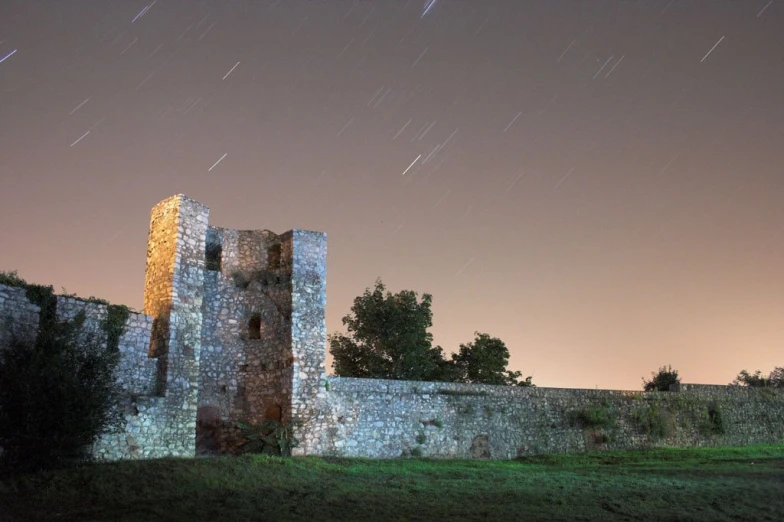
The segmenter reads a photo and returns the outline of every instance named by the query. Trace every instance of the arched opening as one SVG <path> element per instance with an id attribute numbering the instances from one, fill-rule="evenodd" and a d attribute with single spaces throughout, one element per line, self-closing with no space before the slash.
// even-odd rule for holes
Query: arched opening
<path id="1" fill-rule="evenodd" d="M 220 453 L 221 449 L 222 433 L 221 434 L 222 424 L 219 408 L 213 406 L 202 406 L 197 411 L 196 434 L 196 455 L 215 455 Z"/>
<path id="2" fill-rule="evenodd" d="M 251 316 L 248 323 L 248 339 L 261 339 L 261 318 L 260 314 L 256 313 Z"/>
<path id="3" fill-rule="evenodd" d="M 282 422 L 282 411 L 281 407 L 277 404 L 272 404 L 267 407 L 265 412 L 264 419 L 267 420 L 273 420 L 278 422 Z"/>

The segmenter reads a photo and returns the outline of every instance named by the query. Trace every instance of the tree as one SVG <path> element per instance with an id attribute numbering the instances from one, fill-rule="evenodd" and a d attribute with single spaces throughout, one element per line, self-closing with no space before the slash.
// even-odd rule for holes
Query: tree
<path id="1" fill-rule="evenodd" d="M 784 388 L 784 367 L 775 367 L 773 371 L 770 373 L 769 378 L 773 386 L 777 388 Z"/>
<path id="2" fill-rule="evenodd" d="M 680 384 L 680 379 L 677 370 L 674 370 L 669 366 L 662 366 L 657 373 L 651 372 L 652 380 L 646 381 L 643 377 L 643 387 L 645 391 L 669 391 L 672 384 Z"/>
<path id="3" fill-rule="evenodd" d="M 518 371 L 514 372 L 506 370 L 509 357 L 509 351 L 501 339 L 492 337 L 488 334 L 476 332 L 474 342 L 467 344 L 461 344 L 458 353 L 452 355 L 453 381 L 480 384 L 503 385 L 532 386 L 530 376 L 523 381 L 519 380 L 522 374 Z"/>
<path id="4" fill-rule="evenodd" d="M 377 279 L 374 290 L 367 289 L 363 295 L 356 298 L 351 309 L 352 313 L 344 317 L 342 321 L 347 328 L 348 335 L 337 333 L 329 335 L 330 351 L 334 358 L 333 367 L 337 375 L 342 376 L 407 380 L 443 380 L 449 373 L 441 347 L 432 347 L 432 335 L 426 330 L 432 326 L 431 295 L 423 294 L 421 303 L 414 291 L 402 291 L 394 295 L 386 291 L 381 279 Z"/>
<path id="5" fill-rule="evenodd" d="M 784 388 L 784 367 L 776 367 L 767 377 L 763 376 L 760 370 L 757 370 L 753 375 L 744 369 L 738 375 L 729 385 L 756 387 L 765 387 Z"/>
<path id="6" fill-rule="evenodd" d="M 368 289 L 353 301 L 352 313 L 343 318 L 343 324 L 347 326 L 348 335 L 337 333 L 329 335 L 330 352 L 333 356 L 333 368 L 338 376 L 408 380 L 418 380 L 532 386 L 531 377 L 521 381 L 521 372 L 506 371 L 509 356 L 508 350 L 501 340 L 477 332 L 475 342 L 460 346 L 460 351 L 447 361 L 441 347 L 432 345 L 432 335 L 426 331 L 432 326 L 431 295 L 423 294 L 421 303 L 414 291 L 402 291 L 394 295 L 386 290 L 379 278 L 372 292 Z"/>
<path id="7" fill-rule="evenodd" d="M 42 327 L 37 333 L 9 327 L 9 332 L 0 348 L 0 445 L 3 449 L 2 458 L 4 465 L 15 470 L 52 467 L 89 458 L 89 448 L 101 434 L 121 426 L 123 419 L 119 404 L 119 389 L 113 376 L 120 354 L 116 349 L 108 349 L 104 338 L 95 330 L 84 328 L 85 315 L 82 311 L 73 321 L 56 322 Z"/>

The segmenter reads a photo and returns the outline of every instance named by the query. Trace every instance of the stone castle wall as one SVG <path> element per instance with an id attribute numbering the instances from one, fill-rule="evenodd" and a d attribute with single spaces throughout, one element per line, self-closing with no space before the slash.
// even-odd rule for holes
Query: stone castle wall
<path id="1" fill-rule="evenodd" d="M 26 289 L 22 288 L 0 285 L 0 317 L 2 320 L 0 326 L 0 344 L 5 345 L 10 339 L 13 330 L 18 336 L 23 336 L 26 332 L 37 331 L 39 321 L 40 307 L 30 302 L 27 297 Z M 25 341 L 30 341 L 35 340 L 27 337 Z"/>
<path id="2" fill-rule="evenodd" d="M 325 315 L 326 301 L 326 234 L 315 232 L 296 230 L 292 233 L 293 256 L 292 301 L 292 351 L 293 355 L 291 409 L 293 419 L 300 420 L 311 418 L 319 414 L 318 403 L 324 400 L 326 374 L 324 365 L 325 359 L 326 333 Z M 305 436 L 305 427 L 295 423 L 294 436 L 300 440 Z M 293 448 L 294 455 L 303 455 L 308 451 L 304 448 Z"/>
<path id="3" fill-rule="evenodd" d="M 237 420 L 254 423 L 268 418 L 290 423 L 295 408 L 301 414 L 323 381 L 326 236 L 322 233 L 295 230 L 279 235 L 266 230 L 237 230 L 208 226 L 209 208 L 185 196 L 177 195 L 158 203 L 151 211 L 144 298 L 144 314 L 130 313 L 117 346 L 122 354 L 116 376 L 125 393 L 126 427 L 122 433 L 106 434 L 96 443 L 95 455 L 106 460 L 208 454 L 232 449 L 237 441 L 230 438 Z M 37 327 L 41 309 L 26 298 L 26 289 L 0 286 L 0 317 Z M 57 296 L 56 315 L 59 320 L 70 319 L 83 310 L 87 315 L 86 327 L 107 339 L 97 326 L 107 318 L 107 305 L 65 296 Z M 305 399 L 293 400 L 294 387 Z"/>
<path id="4" fill-rule="evenodd" d="M 149 458 L 177 454 L 177 448 L 170 447 L 164 437 L 170 427 L 169 413 L 163 406 L 162 398 L 154 396 L 157 372 L 156 359 L 150 357 L 148 351 L 152 331 L 153 317 L 131 311 L 116 345 L 122 355 L 116 371 L 117 379 L 125 394 L 123 405 L 126 422 L 124 433 L 103 435 L 96 443 L 93 450 L 97 457 L 110 460 L 126 458 Z M 60 321 L 72 319 L 81 311 L 85 312 L 84 329 L 96 335 L 105 345 L 107 338 L 101 326 L 108 318 L 108 309 L 106 305 L 67 296 L 56 296 L 55 318 Z M 11 287 L 0 285 L 0 316 L 14 318 L 19 326 L 28 326 L 17 331 L 36 332 L 38 327 L 40 308 L 30 302 L 25 288 Z M 1 332 L 8 333 L 4 327 Z"/>
<path id="5" fill-rule="evenodd" d="M 235 423 L 240 420 L 254 423 L 269 419 L 287 422 L 290 418 L 292 357 L 291 352 L 291 249 L 289 236 L 279 236 L 266 230 L 246 231 L 209 227 L 207 244 L 219 246 L 205 275 L 205 298 L 203 310 L 203 344 L 199 385 L 198 452 L 207 454 L 217 452 L 231 445 L 231 434 Z"/>
<path id="6" fill-rule="evenodd" d="M 108 460 L 220 453 L 237 448 L 236 421 L 257 422 L 268 418 L 293 423 L 295 436 L 301 442 L 293 454 L 388 458 L 410 455 L 471 458 L 505 458 L 542 453 L 663 446 L 734 445 L 781 441 L 784 436 L 784 391 L 720 386 L 684 385 L 670 393 L 513 387 L 326 377 L 326 234 L 295 229 L 279 235 L 266 230 L 238 230 L 209 226 L 209 208 L 181 194 L 157 203 L 151 212 L 143 313 L 130 313 L 117 345 L 122 355 L 116 376 L 123 388 L 126 426 L 122 433 L 106 434 L 95 444 L 95 456 Z M 0 285 L 0 317 L 36 327 L 41 321 L 39 307 L 28 300 L 25 289 Z M 56 317 L 64 320 L 84 309 L 89 327 L 94 329 L 109 316 L 108 306 L 66 296 L 56 296 Z M 0 327 L 0 342 L 8 330 Z"/>
<path id="7" fill-rule="evenodd" d="M 746 445 L 757 443 L 781 442 L 784 435 L 784 390 L 742 388 L 726 386 L 683 385 L 682 391 L 649 393 L 628 391 L 537 388 L 329 377 L 322 397 L 313 403 L 313 414 L 306 420 L 301 439 L 302 454 L 356 457 L 393 458 L 408 455 L 440 457 L 506 459 L 541 453 L 562 453 L 609 449 L 631 449 L 655 446 Z"/>
<path id="8" fill-rule="evenodd" d="M 161 428 L 161 436 L 173 455 L 194 455 L 201 347 L 202 311 L 204 288 L 205 254 L 209 208 L 180 194 L 161 202 L 153 208 L 151 214 L 145 285 L 144 311 L 155 318 L 149 352 L 158 357 L 157 392 L 167 416 L 166 425 Z"/>
<path id="9" fill-rule="evenodd" d="M 137 312 L 131 312 L 123 328 L 117 347 L 121 354 L 117 370 L 117 378 L 123 389 L 134 395 L 154 395 L 156 391 L 157 362 L 155 358 L 150 357 L 148 349 L 152 331 L 153 317 Z M 56 318 L 60 321 L 73 319 L 80 311 L 84 311 L 87 319 L 85 326 L 101 337 L 103 343 L 107 342 L 106 334 L 98 326 L 108 318 L 108 308 L 105 304 L 90 302 L 75 297 L 56 296 Z"/>

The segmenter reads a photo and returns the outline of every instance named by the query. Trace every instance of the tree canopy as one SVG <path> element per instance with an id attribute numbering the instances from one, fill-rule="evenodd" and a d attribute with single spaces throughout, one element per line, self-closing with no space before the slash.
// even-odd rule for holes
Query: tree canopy
<path id="1" fill-rule="evenodd" d="M 531 386 L 531 376 L 520 382 L 521 372 L 514 372 L 506 370 L 510 353 L 501 339 L 492 337 L 488 334 L 475 332 L 475 340 L 468 344 L 461 344 L 458 353 L 452 354 L 453 380 L 458 382 L 506 385 Z"/>
<path id="2" fill-rule="evenodd" d="M 363 295 L 355 298 L 351 313 L 341 320 L 347 328 L 348 335 L 336 333 L 329 336 L 330 350 L 334 358 L 333 367 L 337 375 L 358 377 L 411 380 L 436 380 L 443 371 L 439 364 L 443 359 L 441 347 L 432 347 L 432 335 L 426 330 L 432 326 L 431 295 L 423 294 L 421 302 L 414 291 L 402 291 L 397 294 L 384 293 L 386 289 L 379 278 L 373 291 L 367 288 Z"/>
<path id="3" fill-rule="evenodd" d="M 338 376 L 408 380 L 465 382 L 471 383 L 532 385 L 531 378 L 519 382 L 520 372 L 507 372 L 509 352 L 502 340 L 477 332 L 474 342 L 460 346 L 460 351 L 447 360 L 441 347 L 432 345 L 432 335 L 427 331 L 432 325 L 432 295 L 424 293 L 420 302 L 416 292 L 405 290 L 393 295 L 378 278 L 373 290 L 367 288 L 363 295 L 356 298 L 350 312 L 342 321 L 347 328 L 347 334 L 335 333 L 329 336 L 330 351 L 333 356 L 333 368 Z"/>
<path id="4" fill-rule="evenodd" d="M 652 380 L 646 381 L 643 377 L 643 389 L 646 391 L 670 391 L 670 385 L 680 383 L 680 379 L 677 370 L 674 370 L 669 366 L 662 366 L 658 372 L 651 372 Z"/>
<path id="5" fill-rule="evenodd" d="M 730 385 L 736 385 L 752 387 L 763 387 L 784 388 L 784 367 L 775 367 L 767 377 L 762 375 L 761 371 L 757 370 L 754 374 L 750 374 L 746 369 L 742 370 Z"/>

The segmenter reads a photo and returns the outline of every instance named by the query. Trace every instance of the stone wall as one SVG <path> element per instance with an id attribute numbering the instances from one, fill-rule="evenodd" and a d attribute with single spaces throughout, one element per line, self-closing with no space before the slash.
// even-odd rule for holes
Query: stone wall
<path id="1" fill-rule="evenodd" d="M 293 355 L 291 407 L 293 420 L 312 418 L 317 412 L 317 404 L 325 398 L 324 394 L 326 378 L 325 366 L 326 328 L 325 319 L 326 297 L 326 233 L 295 230 L 291 233 L 293 253 L 291 344 Z M 294 437 L 303 438 L 305 434 L 303 427 L 295 422 Z M 294 448 L 293 454 L 305 454 L 305 448 Z"/>
<path id="2" fill-rule="evenodd" d="M 207 233 L 208 267 L 205 277 L 205 296 L 203 310 L 203 341 L 197 433 L 197 454 L 212 454 L 233 450 L 239 441 L 234 427 L 238 421 L 254 423 L 270 419 L 288 423 L 310 404 L 324 378 L 326 239 L 324 233 L 294 230 L 278 235 L 266 230 L 237 230 L 209 226 Z"/>
<path id="3" fill-rule="evenodd" d="M 304 417 L 300 452 L 304 454 L 356 457 L 391 458 L 409 455 L 440 457 L 505 459 L 540 453 L 561 453 L 605 449 L 630 449 L 654 446 L 746 445 L 755 443 L 780 442 L 784 436 L 784 390 L 740 388 L 736 387 L 684 385 L 679 392 L 650 392 L 512 387 L 329 377 L 325 383 L 323 397 L 314 401 L 311 415 Z"/>
<path id="4" fill-rule="evenodd" d="M 124 389 L 127 425 L 123 433 L 105 434 L 96 445 L 95 454 L 104 460 L 191 455 L 217 453 L 234 449 L 238 441 L 234 427 L 239 420 L 254 423 L 269 418 L 288 423 L 296 415 L 308 412 L 324 381 L 326 237 L 323 233 L 293 230 L 279 236 L 267 230 L 237 230 L 208 226 L 209 208 L 183 195 L 176 195 L 158 203 L 151 211 L 144 298 L 144 314 L 131 313 L 117 344 L 122 355 L 116 377 Z M 21 324 L 39 324 L 40 308 L 27 300 L 25 289 L 0 286 L 0 316 Z M 106 342 L 107 336 L 98 326 L 108 315 L 107 305 L 58 295 L 55 312 L 59 319 L 72 318 L 83 309 L 88 317 L 86 325 Z"/>
<path id="5" fill-rule="evenodd" d="M 152 330 L 153 319 L 148 315 L 131 311 L 124 325 L 117 346 L 121 354 L 117 370 L 117 379 L 122 388 L 130 394 L 137 395 L 154 395 L 156 387 L 157 364 L 156 359 L 150 357 L 148 348 Z M 93 333 L 100 336 L 104 345 L 107 341 L 106 333 L 100 328 L 101 323 L 108 318 L 108 307 L 104 304 L 87 301 L 69 296 L 56 296 L 56 316 L 58 320 L 72 320 L 81 310 L 86 313 L 86 319 L 85 327 L 89 328 Z"/>
<path id="6" fill-rule="evenodd" d="M 22 337 L 28 332 L 37 331 L 39 320 L 40 307 L 30 302 L 27 297 L 27 292 L 25 288 L 13 287 L 0 284 L 0 326 L 0 344 L 4 344 L 9 341 L 12 333 L 13 332 Z M 32 341 L 33 339 L 27 337 L 26 341 Z"/>
<path id="7" fill-rule="evenodd" d="M 93 452 L 96 457 L 109 460 L 128 458 L 146 458 L 179 454 L 167 445 L 162 435 L 168 422 L 168 414 L 160 397 L 151 396 L 155 388 L 157 371 L 156 360 L 149 357 L 148 350 L 152 328 L 153 318 L 144 314 L 131 312 L 122 328 L 117 344 L 121 356 L 116 372 L 116 377 L 125 394 L 123 402 L 126 424 L 122 433 L 104 435 L 94 444 Z M 106 348 L 107 335 L 102 326 L 108 319 L 108 307 L 104 304 L 67 296 L 55 296 L 55 318 L 60 321 L 73 319 L 80 311 L 85 313 L 83 331 L 93 333 Z M 28 331 L 33 333 L 38 329 L 40 308 L 30 302 L 25 288 L 0 285 L 0 317 L 12 318 L 19 324 L 31 327 Z"/>
<path id="8" fill-rule="evenodd" d="M 202 310 L 204 290 L 205 255 L 209 208 L 183 195 L 177 195 L 163 201 L 154 207 L 151 214 L 145 286 L 145 313 L 154 317 L 154 322 L 150 354 L 158 357 L 157 395 L 163 396 L 162 405 L 167 419 L 159 427 L 159 434 L 172 455 L 191 456 L 195 454 L 195 438 L 203 317 Z"/>
<path id="9" fill-rule="evenodd" d="M 292 359 L 291 354 L 291 248 L 289 239 L 266 230 L 237 230 L 209 227 L 206 242 L 219 248 L 213 252 L 213 260 L 205 276 L 205 297 L 203 309 L 203 338 L 197 431 L 197 453 L 209 454 L 231 449 L 238 441 L 232 437 L 234 424 L 240 420 L 253 423 L 266 419 L 287 421 L 290 417 Z"/>
<path id="10" fill-rule="evenodd" d="M 122 355 L 116 376 L 123 389 L 126 425 L 120 433 L 104 434 L 94 447 L 95 455 L 107 460 L 219 453 L 237 448 L 236 422 L 272 419 L 294 423 L 294 434 L 300 441 L 293 454 L 385 458 L 413 455 L 444 457 L 509 459 L 522 455 L 661 446 L 737 445 L 781 441 L 784 434 L 784 391 L 686 384 L 666 393 L 512 387 L 325 377 L 326 234 L 295 229 L 280 235 L 264 230 L 237 230 L 208 226 L 209 208 L 180 194 L 158 203 L 151 211 L 143 314 L 131 312 L 116 343 Z M 32 304 L 25 289 L 0 285 L 0 317 L 14 324 L 36 327 L 53 319 L 51 306 Z M 98 327 L 112 312 L 106 305 L 58 295 L 54 315 L 62 320 L 86 311 L 86 325 L 107 341 L 108 335 Z M 0 342 L 9 332 L 0 327 Z"/>

